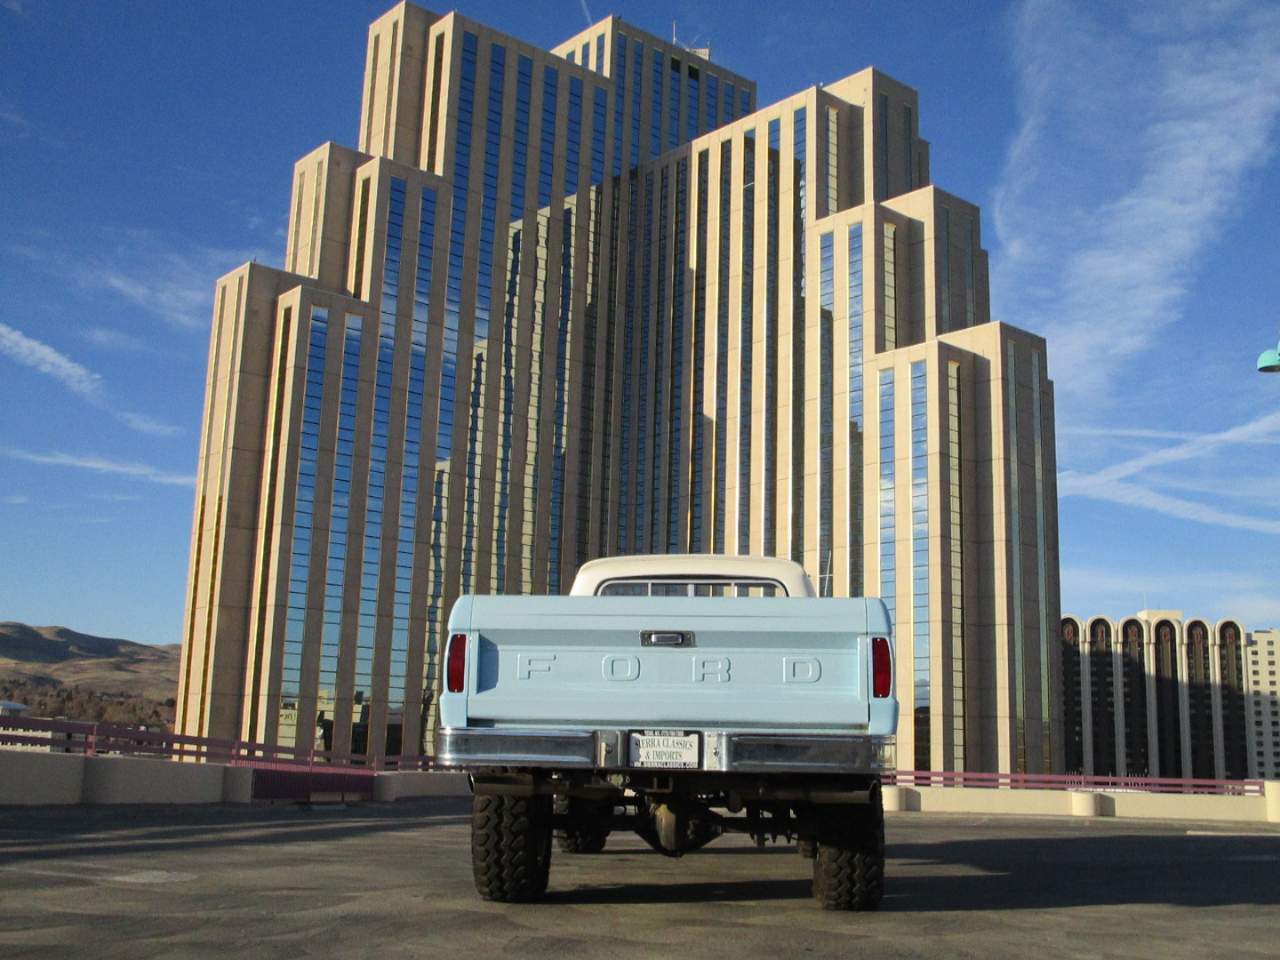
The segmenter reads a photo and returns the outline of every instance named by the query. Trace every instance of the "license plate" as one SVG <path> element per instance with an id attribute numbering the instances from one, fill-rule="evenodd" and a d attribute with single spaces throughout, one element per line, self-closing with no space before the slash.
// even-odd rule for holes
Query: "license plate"
<path id="1" fill-rule="evenodd" d="M 700 734 L 673 730 L 641 730 L 630 732 L 630 758 L 632 767 L 672 769 L 698 769 L 700 765 Z"/>

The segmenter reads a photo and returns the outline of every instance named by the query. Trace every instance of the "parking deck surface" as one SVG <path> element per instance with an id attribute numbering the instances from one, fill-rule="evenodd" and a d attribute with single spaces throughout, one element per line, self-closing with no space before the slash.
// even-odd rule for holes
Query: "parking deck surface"
<path id="1" fill-rule="evenodd" d="M 450 958 L 663 958 L 977 957 L 1274 958 L 1280 951 L 1280 828 L 1160 822 L 889 814 L 886 899 L 880 912 L 865 914 L 824 913 L 810 898 L 810 865 L 785 844 L 758 851 L 745 837 L 723 837 L 703 851 L 677 860 L 656 855 L 634 836 L 613 836 L 605 853 L 589 856 L 555 855 L 546 903 L 512 906 L 484 903 L 475 895 L 469 866 L 469 798 L 440 797 L 344 807 L 262 806 L 0 809 L 0 955 L 8 960 L 182 958 Z"/>

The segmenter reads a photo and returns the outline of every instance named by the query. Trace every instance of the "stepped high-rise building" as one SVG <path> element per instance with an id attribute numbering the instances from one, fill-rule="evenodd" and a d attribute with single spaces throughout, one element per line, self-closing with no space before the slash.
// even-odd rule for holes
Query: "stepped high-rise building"
<path id="1" fill-rule="evenodd" d="M 902 768 L 1047 771 L 1062 766 L 1053 394 L 1041 338 L 991 320 L 978 208 L 932 186 L 915 91 L 871 69 L 758 110 L 752 81 L 612 17 L 547 52 L 470 20 L 401 3 L 370 28 L 358 150 L 327 143 L 296 164 L 284 270 L 249 263 L 217 282 L 179 710 L 182 732 L 381 754 L 429 750 L 438 652 L 450 604 L 462 592 L 539 593 L 565 590 L 580 562 L 606 554 L 681 552 L 782 555 L 803 562 L 825 596 L 882 595 L 895 616 L 903 713 L 897 758 Z"/>

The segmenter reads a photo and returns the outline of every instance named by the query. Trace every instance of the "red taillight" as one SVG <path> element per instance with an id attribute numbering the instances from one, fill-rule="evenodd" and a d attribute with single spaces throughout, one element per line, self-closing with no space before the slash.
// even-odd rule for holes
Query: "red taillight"
<path id="1" fill-rule="evenodd" d="M 885 638 L 872 638 L 872 658 L 873 694 L 875 698 L 885 698 L 891 696 L 892 686 L 892 661 L 889 641 Z"/>
<path id="2" fill-rule="evenodd" d="M 458 693 L 464 691 L 466 671 L 466 646 L 467 638 L 465 634 L 457 634 L 450 637 L 447 650 L 446 663 L 447 692 Z"/>

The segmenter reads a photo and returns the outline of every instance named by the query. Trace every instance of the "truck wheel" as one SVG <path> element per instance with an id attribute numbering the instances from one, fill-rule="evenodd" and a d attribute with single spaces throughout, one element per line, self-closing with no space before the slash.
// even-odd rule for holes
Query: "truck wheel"
<path id="1" fill-rule="evenodd" d="M 474 878 L 477 891 L 483 899 L 498 902 L 527 902 L 539 899 L 547 888 L 551 855 L 551 798 L 547 796 L 512 796 L 477 795 L 473 797 L 472 852 Z"/>
<path id="2" fill-rule="evenodd" d="M 566 829 L 557 839 L 559 849 L 563 852 L 571 854 L 594 854 L 602 852 L 605 848 L 610 831 L 604 830 L 584 830 Z"/>
<path id="3" fill-rule="evenodd" d="M 820 823 L 813 868 L 813 895 L 824 909 L 866 911 L 877 909 L 882 899 L 885 859 L 883 813 L 879 790 L 874 789 L 870 804 L 834 805 L 820 809 Z"/>
<path id="4" fill-rule="evenodd" d="M 558 821 L 566 825 L 554 833 L 559 849 L 563 852 L 573 854 L 595 854 L 604 850 L 610 830 L 600 822 L 607 821 L 613 810 L 612 802 L 587 801 L 576 797 L 561 798 L 557 797 L 553 807 L 554 811 L 561 816 Z"/>

